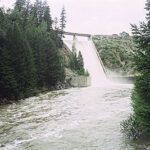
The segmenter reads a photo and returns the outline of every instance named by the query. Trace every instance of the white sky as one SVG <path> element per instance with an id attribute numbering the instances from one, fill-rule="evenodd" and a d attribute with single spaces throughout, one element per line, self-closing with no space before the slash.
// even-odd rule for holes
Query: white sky
<path id="1" fill-rule="evenodd" d="M 145 5 L 145 0 L 46 0 L 49 4 L 51 9 L 51 13 L 53 17 L 59 17 L 63 5 L 65 6 L 67 15 L 67 24 L 66 31 L 97 34 L 110 34 L 119 33 L 123 31 L 129 32 L 130 33 L 131 32 L 130 28 L 130 24 L 138 24 L 140 20 L 141 21 L 144 21 L 146 12 L 144 9 Z M 0 0 L 0 6 L 11 7 L 14 2 L 14 0 Z"/>

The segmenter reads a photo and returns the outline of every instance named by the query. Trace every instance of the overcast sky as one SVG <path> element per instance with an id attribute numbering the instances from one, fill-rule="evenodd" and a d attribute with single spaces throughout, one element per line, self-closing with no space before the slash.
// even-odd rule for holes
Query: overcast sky
<path id="1" fill-rule="evenodd" d="M 138 24 L 140 20 L 141 21 L 145 21 L 145 9 L 144 11 L 145 0 L 46 0 L 49 4 L 51 9 L 51 13 L 53 17 L 59 17 L 63 5 L 65 6 L 67 15 L 67 24 L 66 31 L 77 32 L 87 33 L 98 34 L 110 34 L 119 33 L 123 31 L 131 32 L 130 26 L 131 22 L 133 24 Z M 0 0 L 0 5 L 3 6 L 10 7 L 14 4 L 14 0 Z"/>

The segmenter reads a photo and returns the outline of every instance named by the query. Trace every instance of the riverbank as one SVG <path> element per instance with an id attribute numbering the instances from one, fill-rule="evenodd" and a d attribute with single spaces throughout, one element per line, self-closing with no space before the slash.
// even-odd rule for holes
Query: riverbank
<path id="1" fill-rule="evenodd" d="M 116 85 L 105 87 L 72 88 L 70 89 L 55 91 L 50 92 L 46 94 L 42 94 L 37 97 L 29 98 L 16 104 L 10 105 L 4 107 L 0 107 L 0 145 L 2 145 L 1 150 L 31 149 L 42 150 L 48 150 L 50 149 L 55 150 L 62 149 L 69 150 L 73 149 L 80 150 L 91 150 L 95 149 L 110 150 L 114 149 L 117 150 L 133 150 L 137 149 L 141 150 L 149 148 L 147 143 L 143 142 L 137 143 L 127 140 L 123 135 L 120 128 L 120 123 L 127 118 L 132 111 L 131 108 L 131 100 L 130 98 L 131 94 L 132 86 L 123 84 L 124 85 Z"/>
<path id="2" fill-rule="evenodd" d="M 23 99 L 17 100 L 13 99 L 15 100 L 7 99 L 0 99 L 0 106 L 6 105 L 9 104 L 18 103 L 18 102 L 26 99 L 30 97 L 36 96 L 37 97 L 42 94 L 45 94 L 53 91 L 60 90 L 68 89 L 74 87 L 86 87 L 90 86 L 91 82 L 90 84 L 91 80 L 90 82 L 90 77 L 88 76 L 79 75 L 71 70 L 72 69 L 66 68 L 65 71 L 66 77 L 64 82 L 59 82 L 54 86 L 48 89 L 44 88 L 40 89 L 41 90 L 36 90 L 34 95 L 27 97 Z"/>

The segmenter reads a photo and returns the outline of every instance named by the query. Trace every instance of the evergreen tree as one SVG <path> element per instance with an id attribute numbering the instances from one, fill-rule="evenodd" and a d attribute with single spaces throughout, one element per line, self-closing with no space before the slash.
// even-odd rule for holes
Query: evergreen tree
<path id="1" fill-rule="evenodd" d="M 7 48 L 11 50 L 11 56 L 13 67 L 15 73 L 15 77 L 16 79 L 19 92 L 19 98 L 23 98 L 29 96 L 33 94 L 35 85 L 35 71 L 34 64 L 33 60 L 32 51 L 23 32 L 19 26 L 20 25 L 18 25 L 14 23 L 7 33 L 7 39 L 8 41 Z"/>
<path id="2" fill-rule="evenodd" d="M 3 10 L 4 9 L 0 8 L 0 26 L 2 29 L 2 24 L 4 21 L 3 22 L 4 19 L 4 15 Z"/>
<path id="3" fill-rule="evenodd" d="M 38 28 L 32 27 L 27 30 L 27 36 L 32 49 L 33 49 L 33 54 L 35 62 L 36 72 L 38 87 L 44 87 L 44 75 L 46 67 L 46 64 L 45 59 L 46 55 L 44 51 L 45 45 L 45 41 L 44 43 L 45 38 L 44 35 L 45 35 L 41 30 L 38 26 Z"/>
<path id="4" fill-rule="evenodd" d="M 78 69 L 78 64 L 77 55 L 77 51 L 75 45 L 75 41 L 72 45 L 72 55 L 70 61 L 70 65 L 71 69 L 73 69 L 75 71 L 79 70 Z"/>
<path id="5" fill-rule="evenodd" d="M 77 59 L 78 65 L 78 69 L 79 71 L 78 70 L 79 74 L 84 75 L 84 64 L 82 55 L 80 51 L 79 52 Z"/>
<path id="6" fill-rule="evenodd" d="M 17 0 L 15 4 L 15 8 L 12 10 L 12 14 L 11 12 L 9 16 L 9 21 L 13 21 L 10 23 L 14 23 L 14 22 L 19 24 L 21 28 L 23 28 L 25 31 L 26 26 L 28 23 L 29 18 L 30 14 L 30 8 L 31 6 L 28 0 Z"/>
<path id="7" fill-rule="evenodd" d="M 37 72 L 36 73 L 38 77 L 38 83 L 39 87 L 45 87 L 49 88 L 53 86 L 59 81 L 63 81 L 64 79 L 64 68 L 61 62 L 61 58 L 59 55 L 58 47 L 60 47 L 59 41 L 57 44 L 57 41 L 61 40 L 56 38 L 55 37 L 53 32 L 53 34 L 47 33 L 47 31 L 46 30 L 42 30 L 39 25 L 39 27 L 36 29 L 30 29 L 28 32 L 28 38 L 30 42 L 30 45 L 32 45 L 32 49 L 34 49 L 35 64 L 37 69 L 36 68 Z M 54 36 L 51 36 L 52 35 Z"/>
<path id="8" fill-rule="evenodd" d="M 72 53 L 70 60 L 70 67 L 72 70 L 77 71 L 78 70 L 78 66 L 77 57 L 76 53 Z"/>
<path id="9" fill-rule="evenodd" d="M 15 3 L 15 9 L 19 11 L 22 11 L 26 3 L 26 0 L 17 0 Z"/>
<path id="10" fill-rule="evenodd" d="M 76 50 L 75 48 L 72 54 L 72 56 L 70 60 L 71 60 L 70 63 L 70 68 L 76 72 L 77 74 L 81 75 L 85 75 L 84 64 L 82 55 L 80 51 L 79 52 L 77 56 Z"/>
<path id="11" fill-rule="evenodd" d="M 22 16 L 23 24 L 22 22 L 23 26 L 24 31 L 25 30 L 27 25 L 29 24 L 29 20 L 31 16 L 31 9 L 32 7 L 29 1 L 29 0 L 26 2 L 26 3 Z"/>
<path id="12" fill-rule="evenodd" d="M 46 42 L 47 43 L 46 56 L 47 67 L 45 68 L 47 68 L 46 73 L 46 79 L 47 87 L 54 86 L 55 86 L 57 82 L 63 82 L 63 81 L 65 77 L 64 69 L 63 65 L 61 61 L 61 55 L 60 57 L 59 52 L 56 46 L 55 45 L 53 40 L 49 37 Z"/>
<path id="13" fill-rule="evenodd" d="M 36 0 L 33 6 L 28 1 L 24 0 L 17 0 L 15 4 L 15 8 L 13 10 L 6 13 L 4 10 L 0 8 L 0 104 L 2 101 L 2 99 L 7 99 L 16 100 L 34 95 L 36 90 L 46 89 L 53 87 L 59 82 L 63 82 L 65 77 L 64 66 L 62 62 L 59 50 L 63 45 L 62 41 L 58 36 L 56 32 L 52 30 L 52 21 L 50 13 L 50 9 L 48 5 L 40 0 Z"/>
<path id="14" fill-rule="evenodd" d="M 64 6 L 63 6 L 60 17 L 60 30 L 62 31 L 61 38 L 63 36 L 63 32 L 65 27 L 66 27 L 66 11 Z"/>
<path id="15" fill-rule="evenodd" d="M 36 21 L 37 26 L 43 21 L 43 17 L 44 13 L 43 4 L 41 0 L 36 0 L 35 4 L 34 2 L 34 7 L 32 8 L 34 17 Z"/>
<path id="16" fill-rule="evenodd" d="M 140 75 L 136 78 L 134 91 L 132 95 L 133 110 L 133 114 L 128 120 L 124 122 L 125 130 L 127 129 L 128 130 L 128 134 L 134 138 L 141 138 L 150 137 L 150 43 L 149 45 L 150 37 L 150 23 L 149 25 L 150 19 L 150 1 L 148 0 L 147 1 L 146 5 L 147 15 L 147 22 L 145 23 L 141 23 L 139 27 L 135 25 L 132 25 L 132 27 L 134 39 L 137 44 L 138 49 L 135 53 L 135 64 L 136 68 Z"/>
<path id="17" fill-rule="evenodd" d="M 52 19 L 50 14 L 50 10 L 49 6 L 46 6 L 44 14 L 44 20 L 47 24 L 47 29 L 49 32 L 52 28 Z"/>
<path id="18" fill-rule="evenodd" d="M 11 54 L 10 50 L 6 49 L 6 46 L 5 46 L 7 43 L 6 38 L 4 32 L 3 33 L 1 29 L 0 31 L 0 102 L 1 102 L 3 98 L 12 99 L 16 99 L 18 94 L 17 88 L 17 84 L 15 78 L 14 72 L 11 61 Z"/>

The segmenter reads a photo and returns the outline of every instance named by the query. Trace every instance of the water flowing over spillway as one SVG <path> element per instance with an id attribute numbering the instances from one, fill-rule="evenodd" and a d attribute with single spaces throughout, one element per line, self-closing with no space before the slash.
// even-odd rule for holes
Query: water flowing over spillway
<path id="1" fill-rule="evenodd" d="M 42 94 L 37 97 L 33 97 L 4 107 L 0 107 L 0 150 L 137 150 L 150 149 L 150 144 L 144 141 L 141 143 L 134 143 L 127 140 L 121 132 L 120 123 L 128 118 L 129 114 L 132 113 L 131 104 L 131 92 L 133 87 L 132 85 L 114 84 L 109 84 L 103 69 L 103 65 L 95 47 L 91 40 L 76 40 L 76 49 L 82 53 L 84 61 L 85 67 L 90 73 L 92 80 L 92 87 L 82 88 L 74 88 L 57 91 L 52 91 L 43 95 Z M 71 51 L 73 42 L 72 40 L 63 40 Z M 105 86 L 107 84 L 110 86 Z"/>
<path id="2" fill-rule="evenodd" d="M 79 51 L 81 51 L 83 57 L 85 69 L 90 73 L 91 81 L 91 85 L 94 86 L 100 86 L 108 84 L 108 80 L 107 79 L 104 71 L 104 67 L 102 62 L 99 56 L 96 48 L 94 44 L 91 39 L 76 39 L 74 42 L 76 50 Z M 73 49 L 72 48 L 73 41 L 69 40 L 66 40 L 64 39 L 65 44 L 67 45 L 69 49 Z"/>

